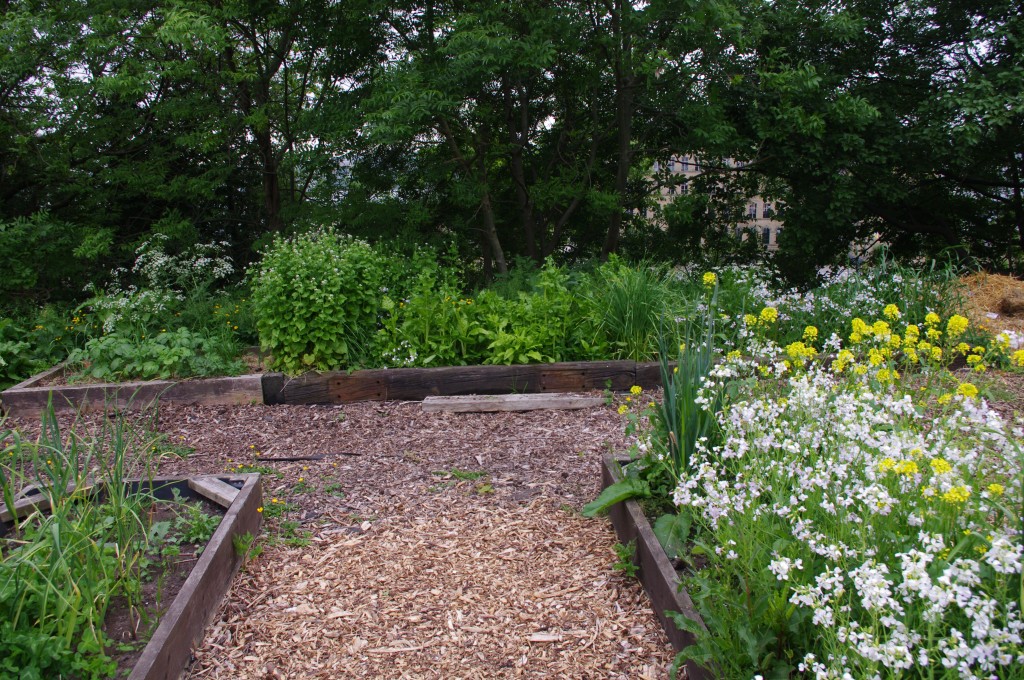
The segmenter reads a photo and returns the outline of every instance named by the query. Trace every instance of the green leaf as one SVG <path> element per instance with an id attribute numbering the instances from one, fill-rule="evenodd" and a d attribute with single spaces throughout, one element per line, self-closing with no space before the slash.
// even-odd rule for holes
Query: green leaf
<path id="1" fill-rule="evenodd" d="M 677 514 L 664 514 L 656 520 L 653 527 L 654 532 L 666 554 L 671 558 L 677 558 L 682 555 L 686 547 L 686 543 L 689 537 L 692 522 L 689 513 L 684 511 Z"/>
<path id="2" fill-rule="evenodd" d="M 641 497 L 646 498 L 651 496 L 650 486 L 646 481 L 633 477 L 628 477 L 605 488 L 597 498 L 584 506 L 582 513 L 585 517 L 592 517 L 618 503 L 633 498 Z"/>

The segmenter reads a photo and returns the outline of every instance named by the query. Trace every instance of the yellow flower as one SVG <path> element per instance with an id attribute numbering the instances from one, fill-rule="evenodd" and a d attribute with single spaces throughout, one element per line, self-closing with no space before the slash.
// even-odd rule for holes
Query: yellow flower
<path id="1" fill-rule="evenodd" d="M 919 358 L 915 349 L 911 347 L 907 347 L 904 351 L 904 353 L 908 360 L 913 363 L 918 363 Z"/>
<path id="2" fill-rule="evenodd" d="M 774 307 L 766 307 L 761 310 L 759 317 L 761 323 L 768 324 L 775 323 L 778 319 L 778 310 Z"/>
<path id="3" fill-rule="evenodd" d="M 710 288 L 715 286 L 717 282 L 717 277 L 715 273 L 711 272 L 708 272 L 703 275 L 702 279 L 703 285 Z"/>
<path id="4" fill-rule="evenodd" d="M 642 387 L 638 386 L 639 385 L 635 385 L 630 388 L 630 393 L 635 396 L 641 394 L 643 390 Z"/>
<path id="5" fill-rule="evenodd" d="M 1024 367 L 1024 349 L 1014 351 L 1011 360 L 1013 364 L 1018 367 Z"/>
<path id="6" fill-rule="evenodd" d="M 745 314 L 743 318 L 745 326 L 752 326 L 756 325 L 757 321 L 757 317 L 751 314 Z"/>
<path id="7" fill-rule="evenodd" d="M 1001 496 L 1005 491 L 1005 487 L 999 483 L 988 484 L 987 489 L 991 495 L 996 496 Z"/>
<path id="8" fill-rule="evenodd" d="M 966 331 L 969 325 L 968 319 L 960 315 L 954 315 L 949 318 L 946 327 L 946 331 L 949 337 L 954 338 L 958 337 Z"/>
<path id="9" fill-rule="evenodd" d="M 958 486 L 952 488 L 943 494 L 941 499 L 950 504 L 959 504 L 967 501 L 971 494 L 970 489 L 965 486 Z"/>
<path id="10" fill-rule="evenodd" d="M 893 469 L 896 465 L 896 461 L 890 457 L 888 457 L 879 462 L 878 466 L 880 471 L 885 472 Z"/>
<path id="11" fill-rule="evenodd" d="M 890 371 L 889 369 L 882 368 L 877 373 L 876 378 L 880 384 L 887 384 L 891 382 L 895 382 L 900 377 L 899 373 L 894 370 Z"/>
<path id="12" fill-rule="evenodd" d="M 899 462 L 894 469 L 895 473 L 906 476 L 912 476 L 917 474 L 919 470 L 917 463 L 911 460 L 905 460 Z"/>
<path id="13" fill-rule="evenodd" d="M 926 330 L 926 334 L 929 339 L 934 341 L 939 339 L 943 333 L 941 331 L 935 328 L 930 328 Z"/>
<path id="14" fill-rule="evenodd" d="M 726 354 L 726 359 L 730 361 L 738 361 L 742 356 L 740 350 L 732 350 Z"/>
<path id="15" fill-rule="evenodd" d="M 955 352 L 966 355 L 970 352 L 971 348 L 970 344 L 963 342 L 961 342 L 955 346 Z"/>
<path id="16" fill-rule="evenodd" d="M 941 318 L 937 314 L 933 312 L 929 312 L 925 318 L 925 323 L 929 325 L 936 325 L 941 322 Z"/>
<path id="17" fill-rule="evenodd" d="M 889 339 L 889 343 L 890 347 L 897 349 L 901 346 L 902 342 L 902 338 L 897 334 L 892 334 Z"/>
<path id="18" fill-rule="evenodd" d="M 808 342 L 814 342 L 818 337 L 819 333 L 818 329 L 814 326 L 807 326 L 804 331 L 803 335 L 803 339 Z"/>
<path id="19" fill-rule="evenodd" d="M 940 475 L 948 473 L 953 470 L 949 462 L 942 458 L 933 458 L 930 462 L 930 466 L 935 474 Z"/>
<path id="20" fill-rule="evenodd" d="M 263 513 L 264 509 L 263 506 L 260 506 L 255 510 L 259 513 Z"/>
<path id="21" fill-rule="evenodd" d="M 979 392 L 977 387 L 970 383 L 961 383 L 956 390 L 956 394 L 972 399 L 977 397 Z"/>
<path id="22" fill-rule="evenodd" d="M 628 410 L 628 406 L 624 404 L 618 408 L 618 414 L 622 415 L 626 413 Z"/>
<path id="23" fill-rule="evenodd" d="M 942 358 L 942 349 L 936 346 L 931 348 L 930 352 L 930 356 L 933 361 L 940 361 Z"/>
<path id="24" fill-rule="evenodd" d="M 950 403 L 952 399 L 952 395 L 947 393 L 940 395 L 937 399 L 937 403 L 940 405 L 945 405 Z"/>
<path id="25" fill-rule="evenodd" d="M 871 333 L 877 337 L 884 337 L 890 334 L 890 328 L 888 323 L 882 320 L 878 320 L 871 326 Z"/>

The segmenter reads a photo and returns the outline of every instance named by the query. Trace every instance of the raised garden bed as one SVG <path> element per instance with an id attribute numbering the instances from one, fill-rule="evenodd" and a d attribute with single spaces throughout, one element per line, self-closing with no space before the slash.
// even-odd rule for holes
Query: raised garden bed
<path id="1" fill-rule="evenodd" d="M 704 624 L 687 592 L 682 586 L 673 565 L 662 548 L 639 503 L 628 499 L 609 508 L 609 516 L 621 544 L 635 543 L 634 563 L 638 566 L 637 575 L 650 599 L 655 612 L 674 648 L 680 651 L 694 642 L 693 634 L 678 628 L 666 612 L 676 612 L 696 622 L 703 628 Z M 613 456 L 609 455 L 602 458 L 602 489 L 621 480 L 620 465 L 628 461 L 617 461 Z M 692 662 L 686 662 L 685 667 L 688 680 L 705 680 L 714 677 L 709 671 Z"/>
<path id="2" fill-rule="evenodd" d="M 258 473 L 181 478 L 156 477 L 151 480 L 133 480 L 128 482 L 133 488 L 150 490 L 158 500 L 172 500 L 176 489 L 181 498 L 208 500 L 225 508 L 224 516 L 178 593 L 163 614 L 157 627 L 135 664 L 128 680 L 152 680 L 178 677 L 192 658 L 192 649 L 201 641 L 205 626 L 219 604 L 243 558 L 235 549 L 233 537 L 248 534 L 256 536 L 261 524 L 262 489 Z M 16 503 L 15 512 L 21 515 L 40 507 L 45 508 L 48 497 L 37 489 L 27 494 Z M 4 507 L 5 518 L 10 518 Z"/>
<path id="3" fill-rule="evenodd" d="M 52 399 L 55 410 L 91 410 L 137 408 L 146 407 L 157 401 L 211 405 L 226 404 L 337 404 L 364 401 L 421 400 L 428 396 L 453 396 L 475 394 L 570 392 L 608 389 L 623 391 L 634 385 L 650 388 L 660 385 L 659 364 L 628 361 L 570 362 L 543 364 L 359 370 L 352 372 L 311 373 L 293 378 L 277 373 L 174 381 L 166 380 L 78 385 L 45 384 L 64 368 L 59 366 L 37 375 L 3 392 L 0 399 L 7 413 L 22 416 L 38 415 Z"/>
<path id="4" fill-rule="evenodd" d="M 260 403 L 263 399 L 263 376 L 259 374 L 187 380 L 161 380 L 75 385 L 46 384 L 65 369 L 62 365 L 39 374 L 0 393 L 0 400 L 7 413 L 22 416 L 34 416 L 43 411 L 51 400 L 55 410 L 97 411 L 107 409 L 144 408 L 158 401 L 203 404 L 207 405 Z"/>

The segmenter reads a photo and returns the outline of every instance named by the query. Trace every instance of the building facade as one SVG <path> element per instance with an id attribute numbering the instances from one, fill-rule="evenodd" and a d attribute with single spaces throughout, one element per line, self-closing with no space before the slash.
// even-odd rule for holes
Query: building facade
<path id="1" fill-rule="evenodd" d="M 746 200 L 745 212 L 740 215 L 736 225 L 736 236 L 741 239 L 758 238 L 763 247 L 773 251 L 778 248 L 778 239 L 783 227 L 773 204 L 759 196 L 752 196 Z M 653 169 L 655 174 L 666 171 L 671 181 L 663 184 L 659 190 L 657 201 L 662 207 L 672 202 L 678 194 L 691 191 L 691 180 L 702 174 L 704 169 L 697 159 L 688 155 L 669 158 L 666 168 L 656 161 Z M 730 165 L 737 165 L 732 159 L 725 161 Z"/>

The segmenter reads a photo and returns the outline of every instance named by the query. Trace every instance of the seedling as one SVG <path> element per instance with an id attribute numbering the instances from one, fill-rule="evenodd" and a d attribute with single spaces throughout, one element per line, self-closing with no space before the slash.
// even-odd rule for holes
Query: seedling
<path id="1" fill-rule="evenodd" d="M 634 561 L 636 553 L 636 540 L 631 540 L 627 544 L 617 543 L 613 546 L 617 559 L 612 566 L 613 569 L 622 572 L 630 578 L 636 577 L 639 567 Z"/>

